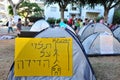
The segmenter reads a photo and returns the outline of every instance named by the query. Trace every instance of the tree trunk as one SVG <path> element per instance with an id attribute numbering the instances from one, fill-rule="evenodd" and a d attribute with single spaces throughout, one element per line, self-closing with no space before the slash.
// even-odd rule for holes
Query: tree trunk
<path id="1" fill-rule="evenodd" d="M 17 9 L 20 4 L 21 3 L 25 0 L 18 0 L 20 1 L 16 4 L 13 4 L 15 3 L 11 0 L 8 0 L 13 9 L 13 15 L 16 15 L 17 13 L 16 9 Z"/>
<path id="2" fill-rule="evenodd" d="M 24 26 L 28 26 L 27 18 L 29 17 L 25 17 L 25 21 Z"/>
<path id="3" fill-rule="evenodd" d="M 61 22 L 63 20 L 64 22 L 64 10 L 66 9 L 62 8 L 61 9 Z"/>
<path id="4" fill-rule="evenodd" d="M 104 20 L 107 21 L 108 21 L 108 17 L 109 9 L 103 9 L 105 10 L 104 13 Z"/>
<path id="5" fill-rule="evenodd" d="M 16 6 L 14 6 L 13 9 L 13 14 L 14 16 L 17 15 Z"/>

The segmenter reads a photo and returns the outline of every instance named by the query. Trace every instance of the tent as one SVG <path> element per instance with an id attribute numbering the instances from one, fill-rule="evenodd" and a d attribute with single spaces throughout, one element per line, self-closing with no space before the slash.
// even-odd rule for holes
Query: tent
<path id="1" fill-rule="evenodd" d="M 43 20 L 39 20 L 35 22 L 32 26 L 30 30 L 30 31 L 34 32 L 32 31 L 38 32 L 43 30 L 49 27 L 50 27 L 49 22 L 48 24 L 45 20 L 41 19 Z"/>
<path id="2" fill-rule="evenodd" d="M 37 20 L 32 26 L 30 29 L 24 30 L 21 31 L 20 35 L 18 34 L 19 37 L 34 37 L 35 36 L 49 27 L 50 27 L 49 23 L 42 19 L 41 20 Z"/>
<path id="3" fill-rule="evenodd" d="M 119 44 L 118 40 L 115 39 L 112 34 L 107 32 L 102 32 L 104 33 L 95 33 L 86 38 L 83 42 L 84 43 L 82 43 L 85 50 L 88 56 L 89 55 L 119 55 L 120 53 L 120 42 Z"/>
<path id="4" fill-rule="evenodd" d="M 93 24 L 89 24 L 80 29 L 80 32 L 79 30 L 78 34 L 80 37 L 80 41 L 83 42 L 86 38 L 92 34 L 97 32 L 100 33 L 105 31 L 111 33 L 112 33 L 110 29 L 108 27 L 103 24 L 99 23 L 95 23 Z"/>
<path id="5" fill-rule="evenodd" d="M 113 31 L 113 35 L 114 35 L 117 40 L 118 38 L 119 43 L 120 41 L 120 26 L 118 27 Z"/>
<path id="6" fill-rule="evenodd" d="M 53 28 L 49 28 L 51 27 L 48 28 L 45 30 L 41 32 L 37 35 L 36 34 L 35 38 L 42 38 L 40 37 L 49 38 L 47 37 L 54 38 L 67 37 L 71 37 L 73 40 L 73 53 L 72 51 L 73 57 L 73 76 L 65 76 L 67 77 L 61 76 L 43 76 L 39 77 L 41 76 L 35 77 L 14 77 L 14 66 L 12 66 L 8 77 L 8 80 L 96 80 L 93 70 L 89 61 L 86 55 L 85 56 L 85 52 L 79 40 L 74 33 L 70 30 L 66 28 L 57 27 Z"/>

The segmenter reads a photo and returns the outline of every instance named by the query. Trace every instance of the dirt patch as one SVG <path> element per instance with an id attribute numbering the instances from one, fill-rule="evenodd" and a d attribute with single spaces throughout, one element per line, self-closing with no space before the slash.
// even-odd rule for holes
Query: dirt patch
<path id="1" fill-rule="evenodd" d="M 97 80 L 120 80 L 119 77 L 120 79 L 119 75 L 120 77 L 120 56 L 104 56 L 100 57 L 89 57 L 90 63 L 91 63 L 96 76 Z M 15 40 L 13 39 L 11 40 L 0 40 L 0 80 L 6 80 L 7 78 L 8 73 L 11 66 L 13 62 L 14 52 L 14 46 Z"/>
<path id="2" fill-rule="evenodd" d="M 7 76 L 10 68 L 13 62 L 14 48 L 14 39 L 10 40 L 0 40 L 0 80 L 7 80 Z"/>
<path id="3" fill-rule="evenodd" d="M 91 63 L 96 76 L 97 80 L 120 80 L 120 56 L 104 56 L 100 57 L 89 57 L 89 59 Z"/>

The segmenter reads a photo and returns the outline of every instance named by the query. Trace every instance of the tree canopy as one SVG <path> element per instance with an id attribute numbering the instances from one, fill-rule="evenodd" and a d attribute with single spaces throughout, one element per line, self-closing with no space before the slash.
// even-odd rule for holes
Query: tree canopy
<path id="1" fill-rule="evenodd" d="M 20 4 L 21 3 L 25 0 L 19 0 L 17 4 L 13 4 L 15 3 L 11 0 L 8 0 L 8 2 L 9 2 L 11 6 L 13 11 L 13 15 L 16 15 L 17 13 L 16 9 L 17 9 Z"/>
<path id="2" fill-rule="evenodd" d="M 42 9 L 37 5 L 39 4 L 33 3 L 28 2 L 30 1 L 26 1 L 22 2 L 19 6 L 18 13 L 20 13 L 18 14 L 25 17 L 32 16 L 35 14 L 39 14 L 35 17 L 42 17 L 43 15 L 43 9 Z"/>
<path id="3" fill-rule="evenodd" d="M 24 17 L 25 19 L 25 26 L 27 23 L 27 18 L 32 16 L 37 17 L 43 17 L 44 13 L 43 15 L 43 9 L 40 8 L 37 3 L 32 3 L 28 1 L 24 1 L 19 5 L 18 12 L 19 15 Z"/>

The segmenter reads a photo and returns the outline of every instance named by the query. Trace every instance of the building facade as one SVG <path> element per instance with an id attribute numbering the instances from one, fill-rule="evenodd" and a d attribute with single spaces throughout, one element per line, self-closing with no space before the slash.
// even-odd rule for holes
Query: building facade
<path id="1" fill-rule="evenodd" d="M 92 8 L 87 5 L 83 7 L 80 7 L 80 5 L 72 4 L 74 5 L 69 4 L 66 8 L 64 13 L 64 17 L 65 19 L 69 19 L 70 18 L 72 14 L 76 15 L 76 18 L 80 18 L 84 20 L 85 18 L 94 19 L 99 16 L 104 16 L 104 10 L 103 6 L 99 5 L 98 5 L 93 8 Z M 48 6 L 46 5 L 45 7 L 44 2 L 46 0 L 31 0 L 29 1 L 34 2 L 38 4 L 44 11 L 44 15 L 46 20 L 49 18 L 53 18 L 57 19 L 61 18 L 59 5 L 57 4 L 53 4 Z M 7 18 L 8 16 L 7 6 L 9 6 L 5 4 L 7 3 L 8 4 L 8 2 L 7 0 L 0 0 L 0 20 Z M 108 16 L 108 23 L 112 23 L 112 21 L 114 13 L 114 8 L 110 10 Z"/>
<path id="2" fill-rule="evenodd" d="M 86 18 L 91 19 L 95 19 L 100 16 L 101 17 L 105 16 L 104 15 L 104 7 L 100 5 L 98 5 L 93 8 L 92 8 L 87 5 L 83 7 L 80 7 L 80 5 L 74 5 L 76 4 L 73 5 L 69 4 L 66 9 L 64 13 L 64 17 L 65 19 L 69 19 L 70 18 L 72 14 L 76 15 L 76 18 L 81 18 L 83 20 Z M 45 17 L 46 19 L 50 18 L 54 18 L 57 19 L 61 17 L 60 13 L 60 9 L 58 4 L 52 4 L 54 5 L 47 6 L 46 5 L 44 9 L 46 10 L 44 11 Z M 114 8 L 113 8 L 109 11 L 108 17 L 108 21 L 106 22 L 111 23 L 112 23 L 113 16 L 114 14 Z"/>
<path id="3" fill-rule="evenodd" d="M 6 2 L 7 4 L 7 0 L 0 0 L 0 21 L 5 21 L 6 20 L 8 16 L 7 7 Z"/>

